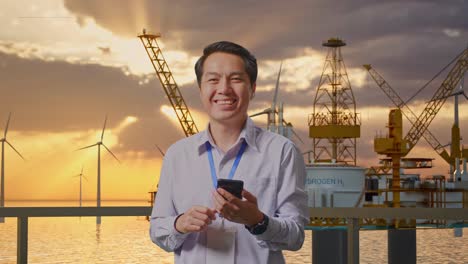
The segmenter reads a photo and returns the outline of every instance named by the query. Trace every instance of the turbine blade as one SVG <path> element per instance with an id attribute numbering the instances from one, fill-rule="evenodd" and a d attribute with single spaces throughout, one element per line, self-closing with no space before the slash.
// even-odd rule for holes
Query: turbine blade
<path id="1" fill-rule="evenodd" d="M 463 91 L 462 90 L 460 94 L 464 96 L 466 100 L 467 99 L 468 101 L 468 98 L 465 92 Z"/>
<path id="2" fill-rule="evenodd" d="M 84 174 L 83 173 L 83 165 L 81 171 L 80 175 Z"/>
<path id="3" fill-rule="evenodd" d="M 82 177 L 87 181 L 89 182 L 89 180 L 87 179 L 88 178 L 83 175 Z"/>
<path id="4" fill-rule="evenodd" d="M 97 143 L 84 147 L 74 150 L 76 151 L 81 150 L 92 147 L 98 145 L 98 143 Z"/>
<path id="5" fill-rule="evenodd" d="M 4 139 L 6 139 L 6 137 L 8 130 L 10 120 L 11 116 L 11 112 L 10 112 L 7 120 L 6 127 L 4 133 Z"/>
<path id="6" fill-rule="evenodd" d="M 462 93 L 464 86 L 465 75 L 464 74 L 460 82 L 459 91 L 461 91 Z"/>
<path id="7" fill-rule="evenodd" d="M 120 163 L 122 163 L 120 161 L 110 150 L 103 142 L 102 144 L 109 153 Z"/>
<path id="8" fill-rule="evenodd" d="M 276 111 L 276 106 L 278 94 L 280 78 L 281 73 L 282 65 L 283 62 L 281 62 L 277 78 L 274 94 L 274 96 L 271 108 L 272 109 L 275 111 Z"/>
<path id="9" fill-rule="evenodd" d="M 301 138 L 294 130 L 292 127 L 293 127 L 291 123 L 287 122 L 283 119 L 283 124 L 286 126 L 291 126 L 291 130 L 294 135 L 299 139 L 302 144 L 305 144 L 303 140 Z"/>
<path id="10" fill-rule="evenodd" d="M 19 156 L 25 161 L 27 160 L 20 154 L 18 150 L 17 151 L 11 143 L 6 140 L 5 141 Z"/>
<path id="11" fill-rule="evenodd" d="M 104 133 L 106 126 L 107 120 L 107 116 L 106 114 L 104 124 L 101 136 L 101 143 L 103 140 Z"/>
<path id="12" fill-rule="evenodd" d="M 291 130 L 296 137 L 300 140 L 302 144 L 305 144 L 303 140 L 301 138 L 295 131 L 296 130 L 292 129 Z"/>
<path id="13" fill-rule="evenodd" d="M 165 154 L 157 144 L 155 145 L 158 150 L 159 150 L 160 153 L 164 158 Z"/>
<path id="14" fill-rule="evenodd" d="M 267 109 L 266 109 L 261 112 L 260 112 L 250 115 L 250 117 L 253 117 L 258 116 L 263 114 L 267 114 L 271 112 L 271 109 L 269 108 Z"/>

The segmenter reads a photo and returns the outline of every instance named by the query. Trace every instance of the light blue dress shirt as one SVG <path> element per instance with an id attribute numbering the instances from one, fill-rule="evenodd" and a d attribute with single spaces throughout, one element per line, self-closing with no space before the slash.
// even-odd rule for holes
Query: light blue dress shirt
<path id="1" fill-rule="evenodd" d="M 249 117 L 236 143 L 224 154 L 214 143 L 208 129 L 195 135 L 178 141 L 169 148 L 164 158 L 157 194 L 152 212 L 150 224 L 150 236 L 153 242 L 166 251 L 175 251 L 175 264 L 188 263 L 205 263 L 206 255 L 206 232 L 198 232 L 186 234 L 179 233 L 174 227 L 175 218 L 195 205 L 199 205 L 214 208 L 212 193 L 214 189 L 205 145 L 208 140 L 212 146 L 216 172 L 219 178 L 227 178 L 243 139 L 248 144 L 233 179 L 244 180 L 244 188 L 257 197 L 259 209 L 270 218 L 267 230 L 262 235 L 252 235 L 243 225 L 224 220 L 226 226 L 236 228 L 235 255 L 235 263 L 242 264 L 267 264 L 285 263 L 282 250 L 299 250 L 304 242 L 304 226 L 309 220 L 306 195 L 304 188 L 306 171 L 302 155 L 291 141 L 284 137 L 255 126 Z M 221 221 L 218 215 L 216 221 Z"/>

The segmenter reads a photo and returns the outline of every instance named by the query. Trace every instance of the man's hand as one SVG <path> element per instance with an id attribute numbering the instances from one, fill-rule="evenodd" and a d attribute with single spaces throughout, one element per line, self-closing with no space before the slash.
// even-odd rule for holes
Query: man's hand
<path id="1" fill-rule="evenodd" d="M 213 196 L 215 205 L 215 208 L 222 216 L 230 221 L 242 224 L 249 226 L 252 226 L 262 221 L 263 217 L 263 213 L 258 209 L 256 197 L 249 192 L 245 190 L 242 191 L 242 195 L 246 200 L 241 200 L 225 190 L 219 187 L 217 190 L 213 192 Z"/>
<path id="2" fill-rule="evenodd" d="M 216 219 L 215 215 L 216 211 L 212 209 L 206 207 L 200 206 L 194 206 L 179 217 L 176 221 L 175 226 L 176 230 L 180 232 L 180 233 L 199 232 L 203 230 Z"/>

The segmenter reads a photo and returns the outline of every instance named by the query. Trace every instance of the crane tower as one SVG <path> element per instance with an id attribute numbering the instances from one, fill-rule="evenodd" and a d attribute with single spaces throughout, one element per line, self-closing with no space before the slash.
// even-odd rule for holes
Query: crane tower
<path id="1" fill-rule="evenodd" d="M 313 154 L 315 162 L 338 162 L 350 165 L 356 165 L 356 138 L 360 138 L 360 121 L 356 109 L 355 101 L 341 52 L 341 48 L 347 44 L 339 38 L 332 38 L 322 44 L 322 45 L 328 48 L 327 55 L 323 70 L 316 93 L 313 106 L 313 113 L 309 117 L 309 137 L 313 139 Z"/>
<path id="2" fill-rule="evenodd" d="M 138 36 L 140 39 L 155 70 L 163 88 L 175 112 L 184 132 L 187 137 L 198 133 L 198 129 L 195 123 L 175 80 L 167 62 L 162 53 L 162 51 L 157 41 L 161 34 L 148 34 L 144 28 L 143 30 L 143 34 Z"/>

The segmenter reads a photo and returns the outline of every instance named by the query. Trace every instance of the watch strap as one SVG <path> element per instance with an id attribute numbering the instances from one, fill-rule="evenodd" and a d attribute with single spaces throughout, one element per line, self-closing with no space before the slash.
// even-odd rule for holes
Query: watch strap
<path id="1" fill-rule="evenodd" d="M 245 225 L 245 227 L 251 234 L 255 235 L 259 235 L 264 233 L 268 227 L 269 219 L 267 215 L 263 214 L 263 220 L 255 225 L 251 226 L 249 226 Z"/>

